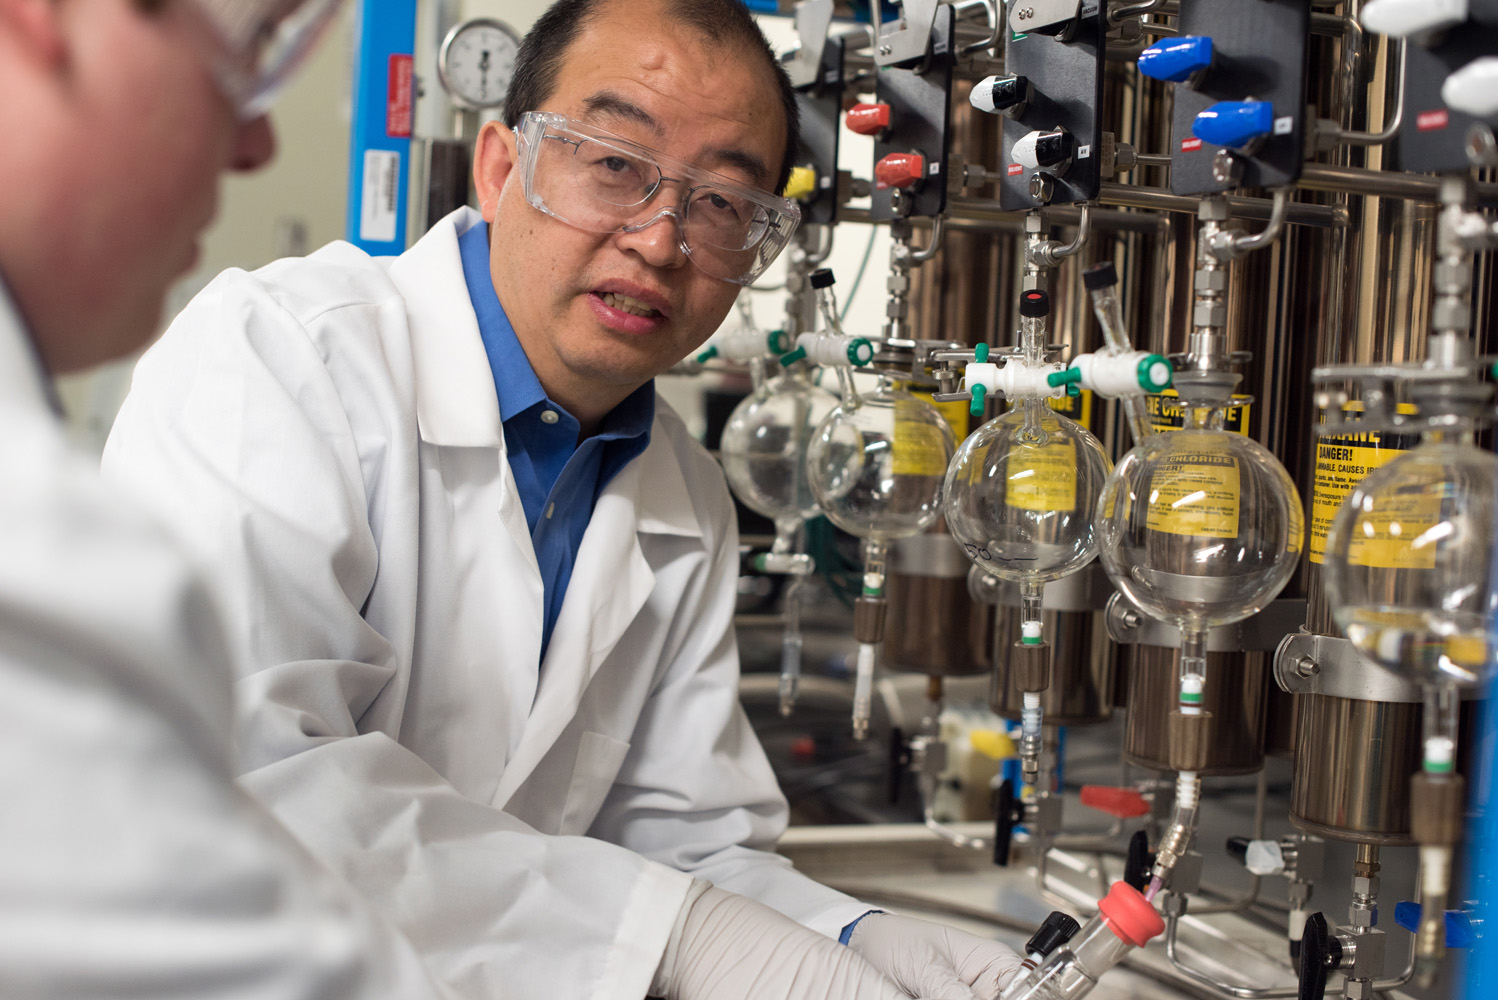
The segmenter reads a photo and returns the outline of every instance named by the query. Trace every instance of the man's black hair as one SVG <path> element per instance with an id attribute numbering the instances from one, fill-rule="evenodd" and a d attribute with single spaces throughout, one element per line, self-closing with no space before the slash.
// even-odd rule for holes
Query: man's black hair
<path id="1" fill-rule="evenodd" d="M 504 121 L 513 129 L 524 112 L 539 110 L 557 89 L 560 67 L 572 43 L 614 0 L 557 0 L 539 17 L 521 43 L 504 108 Z M 750 53 L 749 58 L 761 58 L 777 84 L 787 128 L 785 150 L 774 189 L 778 194 L 784 187 L 796 157 L 799 115 L 790 81 L 769 43 L 742 0 L 665 0 L 665 16 L 689 27 L 712 44 L 725 51 Z"/>

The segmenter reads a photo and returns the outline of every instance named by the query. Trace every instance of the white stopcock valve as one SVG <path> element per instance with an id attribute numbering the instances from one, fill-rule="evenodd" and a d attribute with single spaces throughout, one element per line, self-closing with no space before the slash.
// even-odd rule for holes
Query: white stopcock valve
<path id="1" fill-rule="evenodd" d="M 1076 356 L 1071 363 L 1071 368 L 1048 375 L 1048 383 L 1055 388 L 1076 385 L 1108 398 L 1115 398 L 1123 396 L 1160 393 L 1171 387 L 1173 372 L 1171 364 L 1164 356 L 1140 351 L 1118 354 L 1099 353 Z"/>
<path id="2" fill-rule="evenodd" d="M 822 367 L 864 367 L 872 361 L 874 352 L 872 343 L 866 338 L 842 334 L 821 332 L 800 334 L 797 338 L 795 348 L 782 356 L 779 360 L 784 367 L 804 359 Z"/>
<path id="3" fill-rule="evenodd" d="M 1498 55 L 1490 55 L 1479 58 L 1450 74 L 1442 85 L 1441 93 L 1442 99 L 1451 109 L 1477 117 L 1487 117 L 1498 114 Z"/>
<path id="4" fill-rule="evenodd" d="M 738 327 L 715 338 L 695 357 L 699 365 L 718 357 L 735 362 L 747 362 L 757 358 L 775 357 L 783 354 L 790 349 L 790 337 L 782 330 L 764 331 L 747 325 Z"/>

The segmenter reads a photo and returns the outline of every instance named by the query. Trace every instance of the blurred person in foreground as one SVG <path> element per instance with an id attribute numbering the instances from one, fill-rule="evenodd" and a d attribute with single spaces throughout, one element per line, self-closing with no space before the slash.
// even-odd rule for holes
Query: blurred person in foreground
<path id="1" fill-rule="evenodd" d="M 536 22 L 520 47 L 503 121 L 484 126 L 473 168 L 479 209 L 453 212 L 400 257 L 376 259 L 343 242 L 254 272 L 227 271 L 200 294 L 141 363 L 105 454 L 105 474 L 129 484 L 187 534 L 211 566 L 251 657 L 239 687 L 245 786 L 415 942 L 444 981 L 526 997 L 701 1000 L 897 1000 L 902 996 L 992 1000 L 1021 960 L 1000 943 L 872 908 L 805 877 L 771 849 L 786 826 L 787 805 L 737 699 L 738 663 L 733 621 L 739 558 L 732 506 L 720 469 L 655 392 L 653 379 L 703 342 L 791 237 L 800 213 L 779 195 L 794 157 L 797 105 L 783 70 L 740 0 L 559 0 Z"/>
<path id="2" fill-rule="evenodd" d="M 0 349 L 0 968 L 0 995 L 8 999 L 134 997 L 287 1000 L 440 997 L 413 948 L 234 784 L 228 747 L 233 666 L 214 603 L 188 557 L 157 524 L 100 483 L 90 462 L 67 447 L 50 379 L 137 350 L 155 330 L 168 284 L 192 265 L 198 236 L 212 217 L 221 173 L 257 169 L 273 156 L 267 101 L 337 7 L 334 2 L 216 2 L 201 0 L 0 0 Z"/>

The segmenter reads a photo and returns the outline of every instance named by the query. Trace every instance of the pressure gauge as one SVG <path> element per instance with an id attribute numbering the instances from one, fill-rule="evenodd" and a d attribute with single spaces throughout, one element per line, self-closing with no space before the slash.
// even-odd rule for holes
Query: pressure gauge
<path id="1" fill-rule="evenodd" d="M 497 107 L 505 101 L 521 39 L 514 30 L 502 22 L 489 18 L 473 18 L 455 25 L 448 33 L 441 46 L 438 58 L 438 72 L 441 83 L 457 105 L 473 110 Z"/>

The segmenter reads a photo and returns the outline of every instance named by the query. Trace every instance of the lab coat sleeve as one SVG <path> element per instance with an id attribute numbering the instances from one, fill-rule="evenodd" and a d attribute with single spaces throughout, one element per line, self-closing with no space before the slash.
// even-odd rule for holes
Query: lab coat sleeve
<path id="1" fill-rule="evenodd" d="M 694 445 L 680 445 L 686 481 L 706 530 L 707 559 L 700 586 L 690 587 L 673 623 L 663 668 L 634 731 L 632 749 L 589 833 L 633 849 L 650 858 L 755 899 L 834 939 L 845 926 L 870 908 L 803 875 L 772 849 L 787 825 L 788 807 L 761 747 L 738 700 L 739 663 L 733 623 L 739 566 L 738 537 L 727 487 L 715 462 Z"/>
<path id="2" fill-rule="evenodd" d="M 0 418 L 0 641 L 0 996 L 20 1000 L 87 1000 L 130 996 L 203 1000 L 363 1000 L 443 997 L 413 950 L 350 889 L 317 865 L 266 812 L 233 784 L 226 750 L 231 667 L 212 604 L 186 558 L 143 518 L 125 514 L 98 486 L 97 474 L 55 447 L 18 456 L 17 426 Z"/>
<path id="3" fill-rule="evenodd" d="M 543 837 L 509 814 L 464 796 L 397 741 L 409 677 L 410 649 L 371 628 L 360 612 L 375 600 L 416 613 L 416 494 L 388 484 L 416 482 L 419 471 L 403 303 L 392 288 L 382 300 L 369 297 L 368 265 L 353 271 L 346 303 L 337 267 L 318 277 L 320 301 L 308 304 L 252 275 L 229 272 L 197 297 L 141 363 L 105 453 L 106 472 L 140 492 L 191 536 L 207 561 L 248 644 L 250 671 L 240 684 L 243 783 L 325 863 L 350 881 L 415 944 L 435 974 L 465 996 L 639 1000 L 647 990 L 691 878 L 615 846 L 584 838 Z"/>

